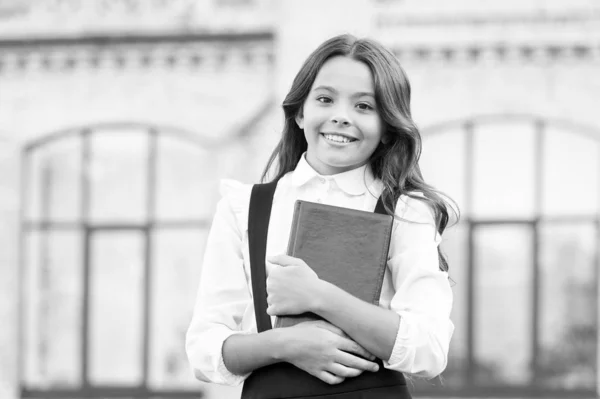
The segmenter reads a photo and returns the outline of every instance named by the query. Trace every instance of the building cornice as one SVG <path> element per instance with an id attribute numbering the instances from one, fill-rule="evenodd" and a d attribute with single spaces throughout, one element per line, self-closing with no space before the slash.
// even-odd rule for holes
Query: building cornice
<path id="1" fill-rule="evenodd" d="M 510 12 L 484 13 L 469 15 L 447 15 L 434 13 L 430 15 L 412 15 L 387 11 L 377 13 L 375 20 L 375 26 L 380 29 L 384 28 L 405 27 L 429 27 L 442 28 L 460 26 L 480 27 L 485 26 L 512 26 L 516 25 L 543 26 L 563 24 L 600 23 L 600 8 L 590 10 L 580 10 L 557 12 L 550 12 L 541 10 L 537 12 Z"/>
<path id="2" fill-rule="evenodd" d="M 141 44 L 180 43 L 211 43 L 220 42 L 236 44 L 251 42 L 269 42 L 273 41 L 274 35 L 272 31 L 259 31 L 261 32 L 237 33 L 230 33 L 224 32 L 220 33 L 150 34 L 106 35 L 87 35 L 75 37 L 64 37 L 60 36 L 48 37 L 35 37 L 4 39 L 0 39 L 0 50 L 10 48 L 62 47 L 89 45 L 107 46 L 112 45 Z"/>
<path id="3" fill-rule="evenodd" d="M 33 70 L 44 71 L 55 71 L 79 69 L 96 69 L 106 67 L 121 69 L 133 66 L 144 68 L 175 68 L 179 67 L 194 68 L 222 68 L 232 65 L 250 67 L 254 65 L 273 65 L 273 32 L 256 32 L 247 34 L 228 33 L 212 34 L 160 35 L 90 36 L 75 38 L 36 38 L 0 40 L 0 74 L 10 71 L 19 73 Z"/>
<path id="4" fill-rule="evenodd" d="M 483 63 L 487 62 L 502 63 L 515 62 L 531 64 L 542 63 L 556 63 L 572 61 L 581 62 L 600 62 L 600 44 L 562 43 L 488 43 L 466 44 L 430 45 L 401 45 L 391 46 L 393 52 L 401 61 L 422 62 L 465 63 Z"/>

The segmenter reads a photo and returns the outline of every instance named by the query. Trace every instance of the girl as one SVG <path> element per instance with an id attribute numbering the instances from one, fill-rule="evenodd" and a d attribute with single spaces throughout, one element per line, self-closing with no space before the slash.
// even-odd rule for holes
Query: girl
<path id="1" fill-rule="evenodd" d="M 452 302 L 446 263 L 438 248 L 451 208 L 422 178 L 418 164 L 422 138 L 410 115 L 410 86 L 403 70 L 394 55 L 375 41 L 343 35 L 326 41 L 310 55 L 298 73 L 284 102 L 285 124 L 281 140 L 272 155 L 263 174 L 263 181 L 276 163 L 275 177 L 269 184 L 252 186 L 230 181 L 222 183 L 223 198 L 218 205 L 208 240 L 199 292 L 186 342 L 187 353 L 196 377 L 204 381 L 233 385 L 244 383 L 242 398 L 410 398 L 402 373 L 432 378 L 446 368 L 449 344 L 454 328 L 449 318 Z M 392 236 L 379 306 L 367 303 L 322 280 L 301 260 L 284 255 L 292 221 L 294 202 L 299 199 L 368 211 L 378 210 L 395 216 Z M 302 323 L 292 327 L 272 329 L 275 316 L 312 312 L 322 317 L 323 321 Z"/>

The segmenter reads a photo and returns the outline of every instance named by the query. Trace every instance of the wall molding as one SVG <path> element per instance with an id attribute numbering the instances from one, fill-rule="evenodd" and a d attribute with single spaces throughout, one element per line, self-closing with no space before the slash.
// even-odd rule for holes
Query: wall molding
<path id="1" fill-rule="evenodd" d="M 225 70 L 230 67 L 240 68 L 273 67 L 275 59 L 273 31 L 249 34 L 217 34 L 102 36 L 95 36 L 76 38 L 34 38 L 15 40 L 0 40 L 0 75 L 9 73 L 54 72 L 88 69 L 95 70 L 106 68 L 119 69 L 137 68 L 148 69 L 173 69 L 182 68 L 218 70 Z M 498 43 L 457 44 L 402 44 L 390 46 L 395 55 L 403 62 L 458 64 L 500 63 L 553 64 L 566 62 L 595 63 L 600 61 L 600 43 Z"/>
<path id="2" fill-rule="evenodd" d="M 484 44 L 436 45 L 407 45 L 391 46 L 393 53 L 402 61 L 460 63 L 472 63 L 499 62 L 504 63 L 514 61 L 530 64 L 545 63 L 554 63 L 566 61 L 585 62 L 595 62 L 600 61 L 600 44 L 527 44 L 488 43 Z"/>
<path id="3" fill-rule="evenodd" d="M 194 68 L 225 69 L 230 66 L 249 68 L 257 66 L 272 66 L 274 59 L 273 51 L 274 40 L 272 31 L 248 34 L 227 34 L 163 35 L 99 36 L 75 38 L 34 38 L 15 40 L 0 40 L 0 74 L 12 72 L 23 73 L 35 71 L 68 71 L 78 69 L 100 69 L 106 67 L 117 69 L 125 69 L 131 67 L 157 69 Z"/>

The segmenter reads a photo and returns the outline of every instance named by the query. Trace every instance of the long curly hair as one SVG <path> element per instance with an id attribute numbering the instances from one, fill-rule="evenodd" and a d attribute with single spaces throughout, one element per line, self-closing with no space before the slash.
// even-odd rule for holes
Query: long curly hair
<path id="1" fill-rule="evenodd" d="M 283 102 L 285 121 L 281 139 L 271 155 L 262 175 L 262 182 L 267 181 L 272 168 L 276 165 L 273 180 L 277 180 L 290 171 L 294 170 L 302 155 L 307 149 L 307 142 L 302 130 L 298 126 L 295 119 L 302 111 L 303 106 L 320 69 L 327 60 L 335 56 L 345 56 L 364 63 L 370 68 L 374 81 L 375 97 L 383 127 L 382 141 L 371 156 L 369 162 L 373 174 L 383 182 L 382 200 L 387 213 L 394 216 L 396 204 L 402 194 L 426 202 L 433 212 L 437 231 L 441 235 L 449 223 L 449 209 L 459 218 L 458 208 L 452 200 L 424 182 L 418 163 L 420 157 L 422 145 L 421 135 L 411 116 L 410 107 L 410 85 L 405 73 L 396 57 L 380 43 L 370 39 L 360 39 L 348 34 L 334 37 L 321 44 L 306 60 L 295 78 L 291 88 Z M 440 270 L 448 271 L 448 262 L 439 248 Z"/>

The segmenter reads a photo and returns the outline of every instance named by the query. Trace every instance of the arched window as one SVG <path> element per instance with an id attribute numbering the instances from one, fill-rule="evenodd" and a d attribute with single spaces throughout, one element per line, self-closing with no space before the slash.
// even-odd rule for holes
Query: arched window
<path id="1" fill-rule="evenodd" d="M 26 147 L 23 156 L 23 203 L 22 226 L 20 382 L 22 397 L 55 397 L 70 398 L 93 397 L 200 397 L 198 386 L 191 375 L 184 350 L 184 336 L 190 320 L 199 276 L 204 243 L 218 194 L 215 170 L 219 155 L 214 143 L 202 142 L 196 135 L 173 128 L 136 124 L 105 124 L 60 132 L 46 137 Z"/>
<path id="2" fill-rule="evenodd" d="M 596 391 L 597 345 L 598 241 L 600 237 L 600 130 L 565 122 L 527 116 L 488 116 L 442 124 L 423 131 L 424 149 L 420 162 L 425 179 L 455 199 L 461 207 L 462 221 L 446 233 L 443 247 L 448 255 L 455 296 L 453 318 L 456 328 L 451 348 L 450 362 L 440 392 L 505 392 L 519 394 L 548 391 L 550 395 L 559 392 L 592 394 Z"/>

